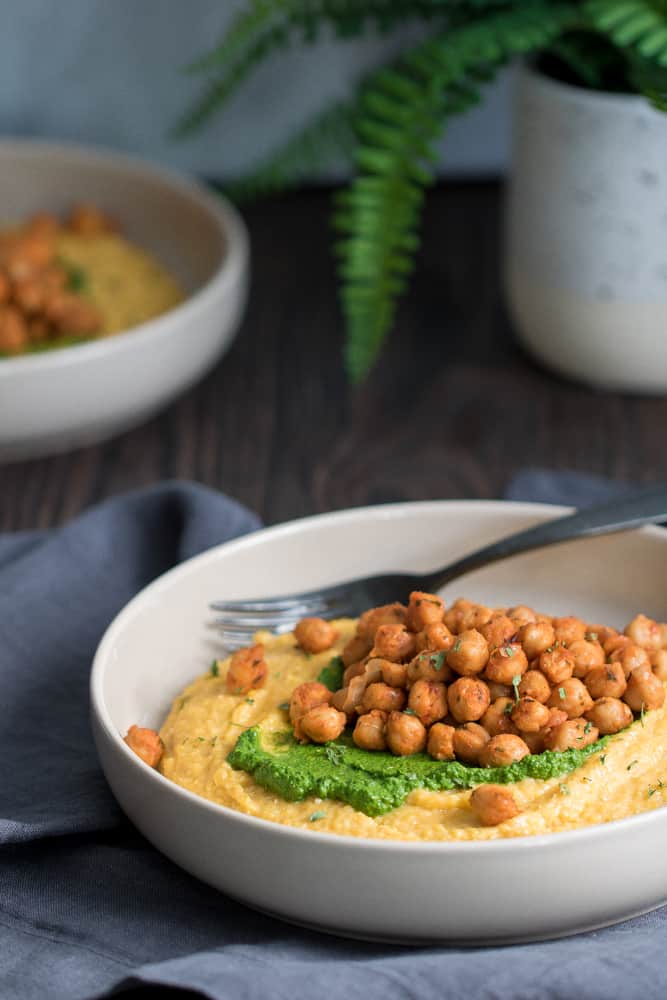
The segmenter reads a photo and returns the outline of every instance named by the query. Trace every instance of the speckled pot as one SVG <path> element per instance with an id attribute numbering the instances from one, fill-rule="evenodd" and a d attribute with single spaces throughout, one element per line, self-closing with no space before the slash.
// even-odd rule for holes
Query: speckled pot
<path id="1" fill-rule="evenodd" d="M 505 282 L 509 306 L 519 340 L 539 360 L 560 373 L 609 389 L 645 393 L 667 393 L 667 116 L 655 111 L 641 97 L 594 92 L 555 82 L 524 66 L 517 81 L 512 173 L 508 189 L 506 220 Z"/>

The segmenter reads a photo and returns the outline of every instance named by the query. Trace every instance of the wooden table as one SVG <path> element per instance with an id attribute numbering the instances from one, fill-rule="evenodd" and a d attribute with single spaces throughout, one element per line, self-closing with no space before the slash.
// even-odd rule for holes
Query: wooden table
<path id="1" fill-rule="evenodd" d="M 165 478 L 191 478 L 225 491 L 258 511 L 267 523 L 350 505 L 408 499 L 499 496 L 511 474 L 527 464 L 583 470 L 641 483 L 667 479 L 667 454 L 662 435 L 667 422 L 667 399 L 604 394 L 559 379 L 536 367 L 513 342 L 500 289 L 501 191 L 495 183 L 446 185 L 431 193 L 426 208 L 423 249 L 418 271 L 387 350 L 368 383 L 354 391 L 346 384 L 341 363 L 341 327 L 331 255 L 328 193 L 314 190 L 267 202 L 246 211 L 253 245 L 253 287 L 247 316 L 234 347 L 209 376 L 154 420 L 110 442 L 58 457 L 0 467 L 0 530 L 44 528 L 63 522 L 87 506 L 110 495 Z"/>

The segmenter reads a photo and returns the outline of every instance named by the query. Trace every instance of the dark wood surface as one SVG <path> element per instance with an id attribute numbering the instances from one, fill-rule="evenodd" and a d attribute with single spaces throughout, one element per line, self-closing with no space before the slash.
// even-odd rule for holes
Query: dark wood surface
<path id="1" fill-rule="evenodd" d="M 381 362 L 363 388 L 351 390 L 345 382 L 341 360 L 342 326 L 337 306 L 328 223 L 328 193 L 316 190 L 269 201 L 246 211 L 253 246 L 253 285 L 248 313 L 232 350 L 200 384 L 148 423 L 112 441 L 53 458 L 0 467 L 0 530 L 46 528 L 69 519 L 83 508 L 110 495 L 165 478 L 188 478 L 222 489 L 258 511 L 267 523 L 352 505 L 406 499 L 499 496 L 510 476 L 526 464 L 575 469 L 643 483 L 667 478 L 667 454 L 663 433 L 667 423 L 667 399 L 631 397 L 601 393 L 557 378 L 534 365 L 513 342 L 500 288 L 501 191 L 495 183 L 445 185 L 431 193 L 426 208 L 423 249 L 413 285 Z"/>

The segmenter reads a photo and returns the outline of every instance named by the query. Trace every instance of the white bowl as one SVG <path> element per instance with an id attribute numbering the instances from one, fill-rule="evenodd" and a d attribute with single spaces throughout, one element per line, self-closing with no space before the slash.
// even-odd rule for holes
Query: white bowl
<path id="1" fill-rule="evenodd" d="M 248 238 L 244 224 L 232 205 L 193 181 L 147 163 L 123 155 L 71 145 L 27 140 L 4 140 L 0 142 L 0 200 L 3 224 L 23 219 L 38 210 L 64 212 L 76 201 L 91 201 L 114 215 L 129 238 L 155 255 L 178 279 L 189 296 L 182 304 L 159 317 L 114 336 L 64 349 L 0 360 L 0 461 L 34 457 L 101 440 L 143 421 L 201 377 L 228 347 L 239 325 L 247 295 L 249 264 Z"/>
<path id="2" fill-rule="evenodd" d="M 95 657 L 91 682 L 93 728 L 102 766 L 120 806 L 154 845 L 190 873 L 244 902 L 287 919 L 339 934 L 416 943 L 429 941 L 502 942 L 558 936 L 611 923 L 656 906 L 667 899 L 667 809 L 560 834 L 480 842 L 431 843 L 367 840 L 293 828 L 248 816 L 197 797 L 144 765 L 121 739 L 131 723 L 159 727 L 174 696 L 220 653 L 206 604 L 213 598 L 281 593 L 375 571 L 431 569 L 503 535 L 564 512 L 563 508 L 501 502 L 426 502 L 366 508 L 319 516 L 272 528 L 210 550 L 162 576 L 131 601 L 108 628 Z M 471 575 L 443 591 L 446 598 L 462 593 L 488 603 L 528 602 L 553 613 L 582 612 L 589 620 L 625 624 L 638 608 L 664 620 L 667 583 L 667 531 L 650 528 L 619 535 L 571 543 L 522 556 Z"/>

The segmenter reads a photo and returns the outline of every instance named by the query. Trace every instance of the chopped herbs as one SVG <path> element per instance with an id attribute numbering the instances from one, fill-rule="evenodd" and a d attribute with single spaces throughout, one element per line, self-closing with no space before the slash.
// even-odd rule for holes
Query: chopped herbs
<path id="1" fill-rule="evenodd" d="M 568 785 L 564 783 L 560 783 L 559 786 L 560 793 L 564 795 L 569 795 L 570 791 Z"/>
<path id="2" fill-rule="evenodd" d="M 219 677 L 220 672 L 219 667 L 219 662 L 217 659 L 212 662 L 210 669 L 210 674 L 214 677 Z"/>
<path id="3" fill-rule="evenodd" d="M 514 709 L 514 705 L 511 701 L 507 701 L 509 702 L 505 705 L 504 712 L 506 714 L 510 716 Z"/>
<path id="4" fill-rule="evenodd" d="M 658 785 L 653 786 L 649 785 L 647 794 L 649 799 L 658 791 L 664 789 L 665 786 L 662 780 L 660 779 L 657 784 Z"/>
<path id="5" fill-rule="evenodd" d="M 252 705 L 255 703 L 254 699 L 249 697 L 247 697 L 243 700 L 245 700 L 245 703 Z"/>
<path id="6" fill-rule="evenodd" d="M 641 705 L 640 716 L 640 721 L 642 728 L 644 727 L 645 713 L 645 705 L 643 701 Z"/>
<path id="7" fill-rule="evenodd" d="M 626 770 L 629 771 L 638 763 L 638 759 L 634 759 L 634 760 L 630 762 L 627 766 Z"/>
<path id="8" fill-rule="evenodd" d="M 586 783 L 592 783 L 592 779 L 587 777 L 582 777 L 582 781 Z"/>
<path id="9" fill-rule="evenodd" d="M 289 710 L 289 703 L 287 702 L 283 702 L 278 705 L 278 709 L 285 711 Z"/>
<path id="10" fill-rule="evenodd" d="M 452 648 L 454 652 L 459 652 L 461 648 L 462 644 L 461 640 L 457 640 Z"/>
<path id="11" fill-rule="evenodd" d="M 521 675 L 519 674 L 512 677 L 512 685 L 514 692 L 514 697 L 516 702 L 518 703 L 520 699 L 519 690 L 519 686 L 521 682 Z"/>
<path id="12" fill-rule="evenodd" d="M 342 746 L 334 744 L 325 745 L 324 752 L 327 759 L 336 766 L 342 763 L 345 753 L 344 749 Z"/>
<path id="13" fill-rule="evenodd" d="M 430 663 L 434 670 L 439 671 L 442 669 L 445 661 L 445 652 L 441 651 L 436 654 L 430 656 Z"/>
<path id="14" fill-rule="evenodd" d="M 411 716 L 415 716 L 418 714 L 411 708 L 409 707 L 404 709 L 404 714 L 413 715 Z"/>
<path id="15" fill-rule="evenodd" d="M 600 756 L 599 760 L 601 765 L 604 765 L 606 762 L 606 754 L 604 754 Z"/>
<path id="16" fill-rule="evenodd" d="M 588 735 L 592 728 L 592 723 L 589 721 L 587 721 L 585 726 L 584 729 L 584 735 Z"/>
<path id="17" fill-rule="evenodd" d="M 213 747 L 216 745 L 217 739 L 217 735 L 213 737 L 210 742 L 212 747 Z"/>
<path id="18" fill-rule="evenodd" d="M 585 634 L 585 639 L 590 642 L 594 642 L 597 641 L 598 637 L 598 633 L 594 632 L 589 632 Z"/>
<path id="19" fill-rule="evenodd" d="M 559 698 L 564 701 L 566 697 L 566 693 L 564 687 L 560 687 L 558 688 L 558 692 Z"/>
<path id="20" fill-rule="evenodd" d="M 310 822 L 314 822 L 322 819 L 326 817 L 326 811 L 318 810 L 310 815 L 309 820 Z"/>
<path id="21" fill-rule="evenodd" d="M 206 742 L 206 740 L 204 737 L 198 736 L 196 738 L 198 742 Z"/>
<path id="22" fill-rule="evenodd" d="M 512 646 L 508 646 L 503 647 L 502 653 L 505 657 L 510 658 L 515 655 L 515 651 Z"/>

